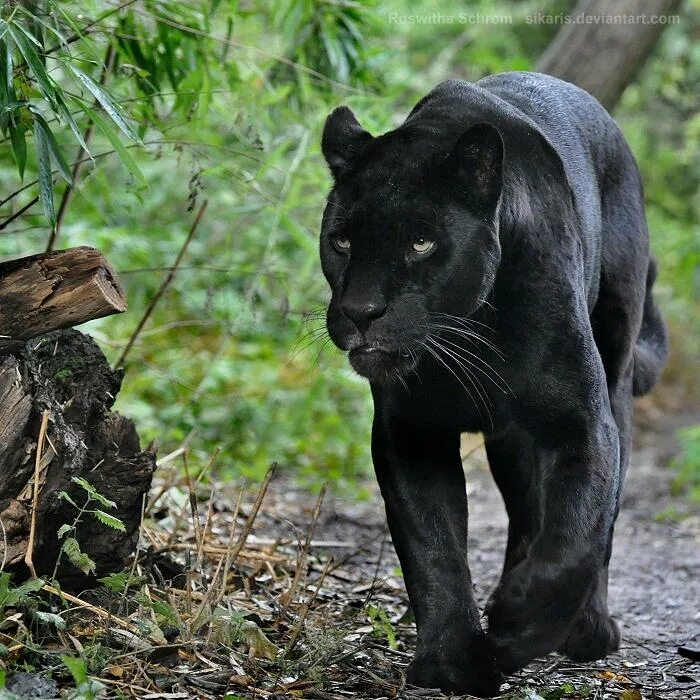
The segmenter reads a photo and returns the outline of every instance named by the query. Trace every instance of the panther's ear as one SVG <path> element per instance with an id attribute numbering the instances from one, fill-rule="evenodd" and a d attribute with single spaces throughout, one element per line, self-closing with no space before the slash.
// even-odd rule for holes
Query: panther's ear
<path id="1" fill-rule="evenodd" d="M 353 161 L 364 146 L 374 139 L 368 132 L 363 129 L 348 106 L 342 106 L 335 109 L 326 119 L 322 139 L 322 150 L 332 174 L 336 179 L 346 173 L 350 168 Z"/>
<path id="2" fill-rule="evenodd" d="M 464 188 L 469 201 L 479 212 L 490 213 L 495 210 L 501 193 L 502 183 L 504 147 L 499 131 L 492 125 L 487 123 L 480 123 L 471 127 L 461 135 L 452 149 L 447 161 L 448 170 L 451 178 L 457 177 L 460 189 Z"/>

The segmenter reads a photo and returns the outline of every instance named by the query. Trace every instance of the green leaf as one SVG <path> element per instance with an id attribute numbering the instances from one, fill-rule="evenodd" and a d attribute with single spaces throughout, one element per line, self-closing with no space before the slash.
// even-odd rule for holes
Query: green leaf
<path id="1" fill-rule="evenodd" d="M 43 132 L 42 134 L 52 158 L 56 165 L 61 176 L 71 185 L 73 184 L 73 179 L 71 170 L 60 149 L 54 135 L 45 119 L 30 106 L 35 123 L 35 135 L 37 130 Z"/>
<path id="2" fill-rule="evenodd" d="M 73 500 L 66 491 L 61 491 L 58 493 L 58 497 L 60 500 L 64 500 L 71 504 L 74 507 L 79 510 L 80 508 Z"/>
<path id="3" fill-rule="evenodd" d="M 129 151 L 120 140 L 118 135 L 102 117 L 99 113 L 85 105 L 84 110 L 107 138 L 114 149 L 129 172 L 138 182 L 144 186 L 148 185 L 147 181 L 142 172 L 131 155 Z"/>
<path id="4" fill-rule="evenodd" d="M 86 663 L 82 658 L 78 658 L 66 656 L 61 656 L 61 660 L 68 669 L 77 685 L 84 683 L 88 680 L 87 669 Z"/>
<path id="5" fill-rule="evenodd" d="M 85 479 L 81 477 L 73 476 L 72 481 L 82 487 L 89 495 L 90 499 L 95 500 L 105 507 L 112 508 L 116 508 L 116 503 L 99 493 L 95 486 L 93 485 Z"/>
<path id="6" fill-rule="evenodd" d="M 113 529 L 124 532 L 126 529 L 124 523 L 118 518 L 99 510 L 93 510 L 91 512 L 95 518 L 103 524 Z"/>
<path id="7" fill-rule="evenodd" d="M 65 629 L 66 623 L 64 619 L 59 615 L 54 613 L 37 611 L 33 614 L 35 618 L 43 622 L 54 625 L 57 630 L 61 630 Z"/>
<path id="8" fill-rule="evenodd" d="M 39 121 L 34 119 L 34 131 L 38 171 L 39 197 L 45 214 L 50 223 L 52 228 L 56 228 L 56 218 L 53 195 L 53 178 L 51 160 L 51 150 L 47 139 L 46 134 Z"/>
<path id="9" fill-rule="evenodd" d="M 13 155 L 17 166 L 20 179 L 23 180 L 26 162 L 26 158 L 27 154 L 26 149 L 26 143 L 24 126 L 20 123 L 20 126 L 9 125 L 9 130 Z"/>
<path id="10" fill-rule="evenodd" d="M 128 572 L 121 572 L 119 573 L 113 573 L 98 579 L 98 581 L 107 587 L 114 593 L 123 593 L 126 588 L 130 586 L 138 586 L 147 580 L 143 577 L 132 575 Z"/>
<path id="11" fill-rule="evenodd" d="M 42 94 L 52 107 L 56 108 L 56 90 L 47 72 L 39 55 L 38 55 L 31 42 L 27 39 L 28 33 L 21 28 L 13 23 L 8 23 L 8 30 L 29 68 Z"/>
<path id="12" fill-rule="evenodd" d="M 58 40 L 63 47 L 68 47 L 68 41 L 64 35 L 48 22 L 43 20 L 39 14 L 32 12 L 28 9 L 20 6 L 18 9 L 28 17 L 42 26 L 46 30 L 52 33 Z M 32 41 L 36 41 L 34 37 L 28 34 L 28 36 Z"/>
<path id="13" fill-rule="evenodd" d="M 57 539 L 61 539 L 73 529 L 73 526 L 69 524 L 65 524 L 61 526 L 57 532 Z"/>
<path id="14" fill-rule="evenodd" d="M 9 583 L 10 581 L 9 574 L 3 574 L 0 578 L 0 610 L 5 607 L 13 607 L 26 599 L 30 595 L 39 591 L 43 586 L 45 582 L 41 579 L 30 579 L 19 586 L 14 588 L 10 587 Z"/>
<path id="15" fill-rule="evenodd" d="M 91 157 L 89 149 L 84 139 L 82 134 L 61 95 L 57 95 L 57 102 L 58 112 L 70 128 L 79 144 L 86 153 Z"/>
<path id="16" fill-rule="evenodd" d="M 93 495 L 97 493 L 96 488 L 92 484 L 82 477 L 73 476 L 71 480 L 85 490 L 88 494 Z"/>
<path id="17" fill-rule="evenodd" d="M 136 142 L 143 145 L 138 136 L 127 122 L 119 106 L 114 102 L 112 98 L 106 90 L 89 76 L 71 64 L 66 64 L 80 82 L 95 98 L 119 128 L 127 137 Z"/>
<path id="18" fill-rule="evenodd" d="M 71 537 L 66 539 L 62 546 L 62 550 L 73 565 L 87 575 L 95 571 L 96 565 L 92 559 L 80 549 L 80 545 L 76 539 Z"/>

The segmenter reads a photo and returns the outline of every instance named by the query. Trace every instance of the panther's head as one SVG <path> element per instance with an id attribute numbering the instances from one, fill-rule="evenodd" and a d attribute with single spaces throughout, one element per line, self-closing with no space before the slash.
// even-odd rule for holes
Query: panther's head
<path id="1" fill-rule="evenodd" d="M 479 122 L 448 143 L 432 130 L 408 124 L 376 138 L 363 129 L 348 107 L 339 107 L 328 116 L 321 147 L 335 181 L 323 215 L 320 249 L 323 270 L 333 293 L 327 312 L 327 328 L 334 343 L 349 354 L 350 365 L 360 374 L 375 382 L 387 381 L 413 370 L 424 352 L 430 352 L 432 339 L 440 327 L 473 314 L 484 302 L 491 289 L 500 259 L 497 218 L 502 185 L 503 142 L 495 126 Z"/>

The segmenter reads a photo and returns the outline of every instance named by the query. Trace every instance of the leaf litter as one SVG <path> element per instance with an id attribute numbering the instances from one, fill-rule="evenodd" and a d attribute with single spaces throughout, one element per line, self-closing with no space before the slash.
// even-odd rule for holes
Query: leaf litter
<path id="1" fill-rule="evenodd" d="M 44 583 L 41 602 L 31 590 L 26 605 L 5 611 L 0 633 L 7 684 L 0 694 L 3 699 L 40 696 L 29 694 L 30 680 L 58 682 L 65 691 L 76 686 L 83 697 L 271 699 L 316 698 L 323 700 L 403 698 L 424 700 L 444 698 L 437 690 L 405 687 L 404 676 L 416 639 L 398 562 L 392 548 L 378 494 L 372 501 L 356 503 L 322 491 L 314 497 L 272 470 L 259 488 L 241 488 L 231 484 L 192 482 L 167 473 L 159 475 L 142 524 L 140 548 L 128 571 L 105 576 L 100 587 L 75 597 Z M 537 661 L 508 680 L 501 690 L 503 699 L 554 700 L 584 698 L 630 700 L 700 699 L 700 670 L 693 661 L 643 635 L 625 631 L 622 651 L 600 662 L 577 665 L 555 654 Z M 478 455 L 466 460 L 472 507 L 471 561 L 476 581 L 487 580 L 475 593 L 482 603 L 499 572 L 503 522 L 488 514 L 499 506 L 496 495 Z M 687 635 L 675 641 L 696 646 L 697 639 Z M 12 689 L 18 682 L 27 694 L 15 694 Z M 654 528 L 669 527 L 650 518 Z"/>

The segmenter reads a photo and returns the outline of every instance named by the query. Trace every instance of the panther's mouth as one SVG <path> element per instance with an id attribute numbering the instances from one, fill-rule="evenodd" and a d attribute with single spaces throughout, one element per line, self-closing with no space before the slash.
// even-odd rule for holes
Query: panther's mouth
<path id="1" fill-rule="evenodd" d="M 349 350 L 348 358 L 351 365 L 356 372 L 372 381 L 382 381 L 403 373 L 411 368 L 412 362 L 410 354 L 382 347 L 370 345 L 362 345 Z"/>

